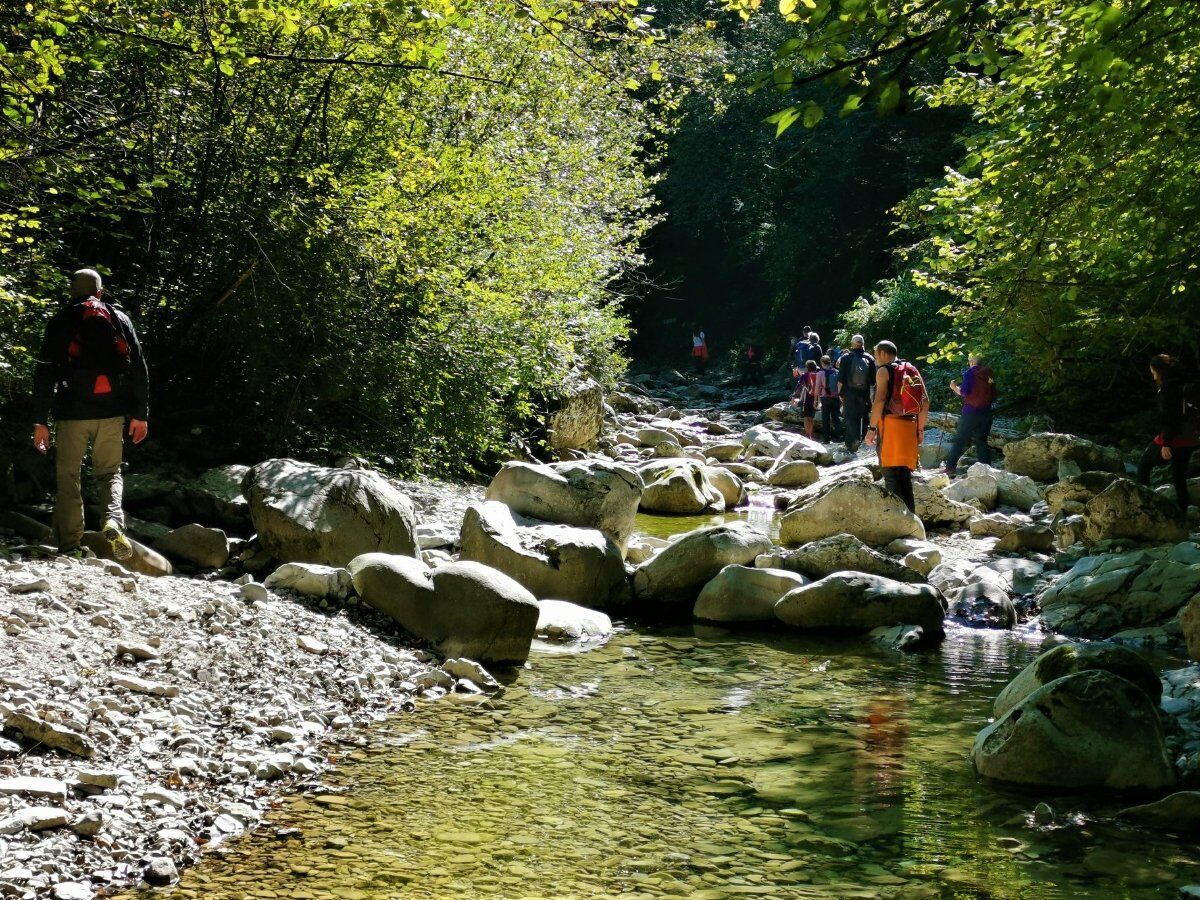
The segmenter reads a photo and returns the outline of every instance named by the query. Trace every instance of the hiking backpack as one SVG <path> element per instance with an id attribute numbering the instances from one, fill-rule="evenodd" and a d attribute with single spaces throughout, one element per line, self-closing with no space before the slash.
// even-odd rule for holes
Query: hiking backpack
<path id="1" fill-rule="evenodd" d="M 915 416 L 922 410 L 926 396 L 926 390 L 922 377 L 914 365 L 905 360 L 898 360 L 888 366 L 888 397 L 885 408 L 886 414 L 901 416 Z"/>
<path id="2" fill-rule="evenodd" d="M 997 394 L 994 377 L 991 368 L 984 366 L 980 366 L 975 370 L 971 393 L 963 397 L 964 403 L 979 407 L 988 407 L 995 401 Z"/>
<path id="3" fill-rule="evenodd" d="M 131 360 L 131 348 L 117 320 L 117 313 L 99 297 L 91 297 L 70 308 L 67 331 L 69 338 L 67 349 L 67 363 L 71 384 L 81 396 L 100 396 L 111 395 L 117 387 L 119 380 L 129 371 Z"/>
<path id="4" fill-rule="evenodd" d="M 838 381 L 839 373 L 836 367 L 832 366 L 830 368 L 822 369 L 825 375 L 825 397 L 834 397 L 838 396 Z"/>
<path id="5" fill-rule="evenodd" d="M 870 361 L 865 353 L 850 353 L 850 359 L 847 386 L 858 391 L 866 391 L 870 389 L 871 385 Z"/>

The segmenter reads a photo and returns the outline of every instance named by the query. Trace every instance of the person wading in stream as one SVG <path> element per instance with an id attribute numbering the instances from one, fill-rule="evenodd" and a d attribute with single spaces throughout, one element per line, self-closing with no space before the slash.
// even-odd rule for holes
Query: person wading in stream
<path id="1" fill-rule="evenodd" d="M 1143 453 L 1138 465 L 1138 481 L 1148 487 L 1152 468 L 1169 464 L 1177 502 L 1186 515 L 1189 506 L 1188 475 L 1192 454 L 1200 444 L 1200 398 L 1195 385 L 1185 384 L 1182 365 L 1173 357 L 1161 353 L 1151 359 L 1150 370 L 1157 389 L 1157 401 L 1160 431 Z"/>
<path id="2" fill-rule="evenodd" d="M 47 322 L 34 376 L 35 423 L 32 444 L 45 455 L 52 444 L 49 425 L 52 415 L 55 429 L 57 489 L 53 520 L 59 549 L 65 553 L 78 552 L 84 531 L 84 509 L 81 488 L 81 470 L 89 445 L 104 518 L 102 532 L 118 560 L 131 558 L 134 549 L 124 533 L 121 466 L 126 417 L 130 417 L 128 433 L 135 445 L 146 438 L 148 430 L 148 370 L 134 326 L 124 311 L 104 301 L 101 275 L 92 269 L 82 269 L 73 274 L 69 301 Z"/>
<path id="3" fill-rule="evenodd" d="M 901 498 L 910 511 L 915 512 L 915 501 L 911 474 L 919 465 L 919 450 L 930 407 L 928 395 L 921 375 L 912 363 L 899 359 L 896 345 L 889 341 L 881 341 L 875 347 L 875 357 L 878 363 L 875 396 L 867 438 L 868 443 L 878 443 L 879 458 L 886 487 Z"/>

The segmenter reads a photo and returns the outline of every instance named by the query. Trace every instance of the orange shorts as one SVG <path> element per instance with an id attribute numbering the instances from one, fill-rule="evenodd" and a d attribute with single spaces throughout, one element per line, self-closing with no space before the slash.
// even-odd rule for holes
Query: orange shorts
<path id="1" fill-rule="evenodd" d="M 885 468 L 894 467 L 904 467 L 914 470 L 919 468 L 919 432 L 917 420 L 898 416 L 885 415 L 882 419 L 879 436 L 879 449 L 880 465 Z"/>

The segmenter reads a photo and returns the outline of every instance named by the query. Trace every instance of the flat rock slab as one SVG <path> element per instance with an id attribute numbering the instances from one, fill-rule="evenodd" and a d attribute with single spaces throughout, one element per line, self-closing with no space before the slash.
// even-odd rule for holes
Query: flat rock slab
<path id="1" fill-rule="evenodd" d="M 50 778 L 26 776 L 0 778 L 0 795 L 37 797 L 65 799 L 67 791 L 67 784 L 61 780 Z"/>

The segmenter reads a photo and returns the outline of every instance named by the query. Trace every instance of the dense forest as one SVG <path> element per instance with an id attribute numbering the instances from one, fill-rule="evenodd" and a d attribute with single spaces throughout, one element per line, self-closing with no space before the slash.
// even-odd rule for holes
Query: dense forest
<path id="1" fill-rule="evenodd" d="M 0 10 L 0 382 L 19 435 L 38 334 L 74 267 L 96 265 L 143 333 L 153 369 L 155 433 L 208 456 L 268 452 L 365 453 L 397 469 L 462 474 L 495 458 L 575 370 L 613 380 L 628 356 L 677 363 L 691 325 L 706 327 L 719 353 L 750 336 L 777 350 L 801 323 L 891 336 L 928 365 L 957 364 L 968 347 L 982 350 L 998 367 L 1012 409 L 1054 413 L 1061 426 L 1083 427 L 1137 395 L 1148 355 L 1163 349 L 1195 359 L 1197 328 L 1196 64 L 1200 58 L 1200 7 L 1157 0 L 1053 3 L 1039 0 L 801 0 L 668 3 L 657 11 L 632 4 L 479 0 L 413 5 L 392 0 L 201 0 L 197 2 L 48 0 Z"/>

